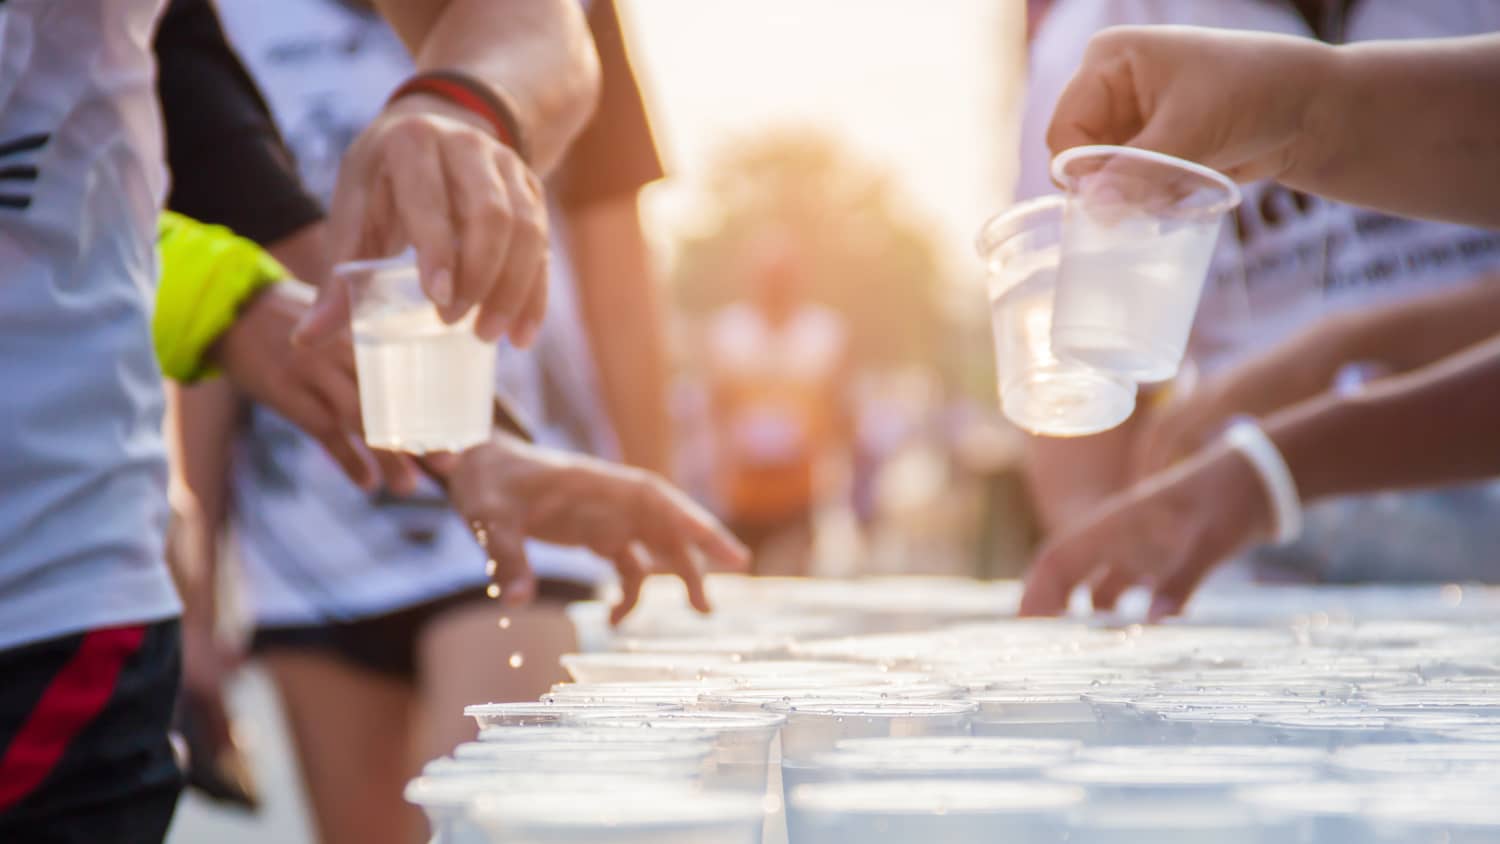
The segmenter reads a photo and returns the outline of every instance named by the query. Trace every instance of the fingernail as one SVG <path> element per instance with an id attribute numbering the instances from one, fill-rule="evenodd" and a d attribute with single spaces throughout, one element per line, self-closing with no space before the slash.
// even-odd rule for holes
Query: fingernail
<path id="1" fill-rule="evenodd" d="M 515 607 L 522 606 L 530 602 L 532 597 L 530 581 L 522 580 L 516 580 L 505 586 L 501 593 L 501 601 L 504 606 Z"/>
<path id="2" fill-rule="evenodd" d="M 535 320 L 530 320 L 518 326 L 512 335 L 513 340 L 518 347 L 525 348 L 530 347 L 536 340 L 540 330 L 540 323 Z"/>
<path id="3" fill-rule="evenodd" d="M 475 330 L 476 335 L 486 342 L 497 342 L 504 333 L 505 327 L 505 320 L 503 314 L 487 313 L 476 323 Z"/>
<path id="4" fill-rule="evenodd" d="M 439 308 L 446 308 L 452 304 L 453 290 L 451 272 L 444 267 L 432 273 L 428 292 L 431 299 Z"/>

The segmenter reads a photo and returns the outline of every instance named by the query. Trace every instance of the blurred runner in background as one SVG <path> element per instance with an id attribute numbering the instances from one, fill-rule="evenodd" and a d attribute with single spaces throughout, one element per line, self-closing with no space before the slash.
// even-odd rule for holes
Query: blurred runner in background
<path id="1" fill-rule="evenodd" d="M 1080 439 L 1031 438 L 1027 471 L 1045 528 L 1050 534 L 1073 527 L 1101 501 L 1159 465 L 1152 443 L 1164 438 L 1158 429 L 1187 427 L 1174 413 L 1223 421 L 1234 413 L 1269 412 L 1306 394 L 1286 391 L 1293 373 L 1319 373 L 1324 381 L 1307 389 L 1357 388 L 1359 381 L 1389 371 L 1387 364 L 1360 357 L 1361 346 L 1349 339 L 1371 322 L 1360 313 L 1390 310 L 1425 296 L 1472 297 L 1461 289 L 1500 282 L 1500 234 L 1460 226 L 1401 218 L 1325 200 L 1268 181 L 1243 186 L 1244 201 L 1225 225 L 1195 324 L 1187 373 L 1164 392 L 1145 393 L 1134 417 L 1115 431 Z M 1442 0 L 1416 5 L 1396 0 L 1228 0 L 1212 3 L 1164 0 L 1057 0 L 1035 38 L 1022 139 L 1021 198 L 1052 192 L 1045 135 L 1054 104 L 1079 63 L 1091 35 L 1108 26 L 1124 24 L 1187 24 L 1291 34 L 1335 42 L 1464 35 L 1500 29 L 1500 5 L 1480 0 Z M 1306 537 L 1296 545 L 1253 552 L 1262 577 L 1337 581 L 1498 578 L 1500 570 L 1486 551 L 1500 541 L 1500 486 L 1488 483 L 1428 493 L 1391 493 L 1328 502 L 1309 511 Z M 1295 361 L 1280 356 L 1275 374 L 1236 375 L 1245 359 L 1267 352 L 1297 333 Z M 1406 320 L 1407 330 L 1388 342 L 1414 348 L 1430 342 L 1419 321 Z M 1097 604 L 1110 607 L 1117 595 L 1108 587 L 1095 594 Z M 1219 431 L 1194 431 L 1200 441 Z"/>
<path id="2" fill-rule="evenodd" d="M 750 295 L 715 314 L 708 327 L 708 374 L 717 451 L 719 498 L 728 526 L 754 552 L 754 570 L 761 575 L 808 575 L 815 515 L 824 493 L 822 473 L 829 458 L 852 448 L 853 428 L 847 393 L 850 388 L 847 331 L 841 315 L 808 299 L 806 270 L 793 232 L 772 228 L 752 236 L 745 263 Z"/>

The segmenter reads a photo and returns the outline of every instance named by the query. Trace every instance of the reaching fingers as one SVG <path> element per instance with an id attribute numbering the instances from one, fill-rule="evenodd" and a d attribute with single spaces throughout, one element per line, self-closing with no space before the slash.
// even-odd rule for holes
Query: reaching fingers
<path id="1" fill-rule="evenodd" d="M 1103 573 L 1095 582 L 1091 589 L 1092 608 L 1097 611 L 1111 611 L 1115 609 L 1122 594 L 1135 584 L 1136 578 L 1133 571 L 1123 565 L 1115 564 L 1105 566 Z"/>
<path id="2" fill-rule="evenodd" d="M 530 286 L 531 293 L 516 319 L 515 330 L 511 332 L 512 341 L 518 348 L 529 348 L 540 334 L 546 311 L 550 293 L 548 282 L 549 265 L 545 258 Z"/>
<path id="3" fill-rule="evenodd" d="M 292 334 L 292 343 L 299 347 L 316 348 L 326 344 L 348 328 L 351 310 L 350 295 L 347 284 L 335 279 L 319 288 L 316 299 L 312 307 L 300 320 Z"/>
<path id="4" fill-rule="evenodd" d="M 619 576 L 622 595 L 620 602 L 611 609 L 610 620 L 611 625 L 617 625 L 631 612 L 638 602 L 643 583 L 650 569 L 649 561 L 640 545 L 632 541 L 614 559 L 614 564 Z"/>
<path id="5" fill-rule="evenodd" d="M 1179 614 L 1216 560 L 1204 543 L 1205 531 L 1200 528 L 1194 530 L 1181 546 L 1182 550 L 1171 563 L 1168 569 L 1170 573 L 1156 586 L 1148 615 L 1148 622 L 1157 622 L 1163 618 Z"/>
<path id="6" fill-rule="evenodd" d="M 487 573 L 491 581 L 499 590 L 498 598 L 503 605 L 510 607 L 524 606 L 534 600 L 536 589 L 535 579 L 525 552 L 524 539 L 520 532 L 509 525 L 491 521 L 482 521 L 471 524 L 475 537 L 488 554 Z"/>

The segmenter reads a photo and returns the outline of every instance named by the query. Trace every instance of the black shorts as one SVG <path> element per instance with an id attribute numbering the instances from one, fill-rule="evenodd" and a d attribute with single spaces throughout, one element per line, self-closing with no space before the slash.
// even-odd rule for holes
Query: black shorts
<path id="1" fill-rule="evenodd" d="M 125 844 L 158 844 L 164 839 L 181 787 L 181 774 L 167 735 L 179 682 L 181 644 L 177 620 L 151 624 L 101 629 L 31 644 L 0 653 L 0 827 L 0 841 L 51 844 L 118 842 Z"/>
<path id="2" fill-rule="evenodd" d="M 408 684 L 415 684 L 417 670 L 416 647 L 421 632 L 435 617 L 452 608 L 475 602 L 493 602 L 482 588 L 472 588 L 387 613 L 351 621 L 319 623 L 304 625 L 258 627 L 252 637 L 251 652 L 260 655 L 279 650 L 318 652 L 359 668 Z M 539 578 L 537 585 L 537 601 L 563 604 L 593 599 L 595 586 L 566 580 Z M 504 612 L 496 603 L 497 618 Z"/>

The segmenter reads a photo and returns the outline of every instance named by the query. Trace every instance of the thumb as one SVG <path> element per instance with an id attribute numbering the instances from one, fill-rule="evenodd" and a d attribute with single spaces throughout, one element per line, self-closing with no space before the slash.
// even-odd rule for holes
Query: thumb
<path id="1" fill-rule="evenodd" d="M 319 288 L 317 298 L 312 307 L 301 319 L 291 335 L 294 345 L 306 348 L 315 348 L 328 342 L 348 328 L 352 307 L 348 284 L 336 278 Z"/>

